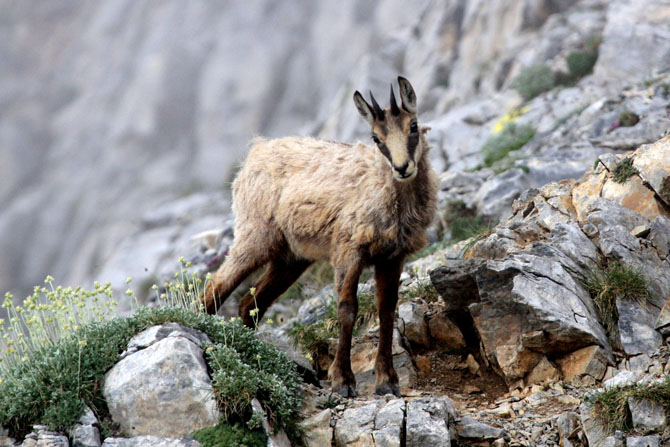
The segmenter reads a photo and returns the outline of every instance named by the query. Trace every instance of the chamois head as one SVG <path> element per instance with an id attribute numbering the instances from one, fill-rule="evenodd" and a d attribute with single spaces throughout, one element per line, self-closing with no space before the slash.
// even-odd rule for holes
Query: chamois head
<path id="1" fill-rule="evenodd" d="M 410 181 L 416 177 L 419 161 L 424 149 L 419 135 L 429 129 L 420 129 L 417 122 L 417 113 L 416 96 L 413 88 L 409 81 L 399 75 L 398 82 L 401 100 L 401 107 L 397 105 L 394 90 L 391 84 L 390 107 L 382 110 L 370 91 L 371 106 L 357 90 L 352 98 L 360 114 L 370 124 L 372 132 L 372 139 L 390 164 L 395 179 L 402 182 Z"/>

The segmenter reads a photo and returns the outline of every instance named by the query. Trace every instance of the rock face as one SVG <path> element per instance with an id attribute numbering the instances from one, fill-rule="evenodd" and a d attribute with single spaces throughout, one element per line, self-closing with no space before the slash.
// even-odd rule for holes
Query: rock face
<path id="1" fill-rule="evenodd" d="M 467 261 L 453 260 L 431 272 L 431 279 L 449 309 L 467 311 L 472 316 L 486 357 L 502 373 L 509 385 L 529 385 L 541 376 L 532 373 L 538 365 L 550 359 L 560 366 L 564 377 L 589 375 L 599 380 L 604 374 L 607 363 L 612 363 L 611 347 L 585 283 L 605 261 L 617 261 L 643 272 L 649 294 L 648 299 L 640 301 L 620 297 L 615 301 L 619 312 L 617 343 L 628 357 L 656 352 L 662 342 L 662 336 L 656 329 L 660 311 L 670 293 L 670 265 L 666 243 L 667 207 L 659 191 L 666 178 L 670 178 L 670 169 L 662 163 L 670 157 L 670 138 L 664 138 L 651 145 L 645 145 L 627 155 L 601 157 L 595 170 L 589 170 L 580 181 L 566 181 L 545 185 L 541 190 L 529 190 L 514 203 L 512 216 L 500 225 L 487 237 L 477 242 L 466 254 Z M 612 174 L 625 158 L 630 158 L 637 172 L 624 182 L 616 183 Z"/>
<path id="2" fill-rule="evenodd" d="M 213 397 L 213 393 L 202 350 L 198 342 L 202 335 L 194 336 L 194 331 L 173 325 L 150 328 L 139 334 L 129 343 L 129 347 L 144 347 L 122 358 L 106 375 L 103 392 L 113 419 L 119 424 L 124 432 L 132 436 L 145 435 L 168 437 L 186 436 L 194 430 L 216 424 L 220 416 Z"/>

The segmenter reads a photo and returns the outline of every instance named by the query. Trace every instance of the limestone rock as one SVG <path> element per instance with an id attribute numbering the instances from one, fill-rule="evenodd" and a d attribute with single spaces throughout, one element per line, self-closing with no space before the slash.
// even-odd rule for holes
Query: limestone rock
<path id="1" fill-rule="evenodd" d="M 665 410 L 662 405 L 652 402 L 652 401 L 629 398 L 628 403 L 633 425 L 634 428 L 642 430 L 662 430 L 666 423 Z"/>
<path id="2" fill-rule="evenodd" d="M 647 436 L 630 436 L 626 438 L 626 447 L 662 447 L 660 444 L 660 439 L 659 435 L 651 435 Z"/>
<path id="3" fill-rule="evenodd" d="M 606 439 L 608 438 L 608 431 L 594 415 L 593 412 L 593 404 L 588 401 L 587 397 L 580 406 L 580 417 L 582 426 L 590 447 L 604 447 Z"/>
<path id="4" fill-rule="evenodd" d="M 592 345 L 573 352 L 557 360 L 557 362 L 561 369 L 563 376 L 566 381 L 570 381 L 584 375 L 588 375 L 598 380 L 602 379 L 606 371 L 608 363 L 607 357 L 605 352 L 600 346 Z"/>
<path id="5" fill-rule="evenodd" d="M 561 414 L 558 418 L 556 422 L 556 428 L 561 440 L 568 440 L 575 437 L 578 433 L 581 428 L 581 424 L 579 416 L 576 412 L 568 411 Z"/>
<path id="6" fill-rule="evenodd" d="M 629 371 L 620 371 L 617 375 L 612 378 L 605 381 L 603 386 L 607 389 L 626 386 L 634 384 L 639 380 L 640 376 L 639 372 Z"/>
<path id="7" fill-rule="evenodd" d="M 458 433 L 459 437 L 471 441 L 494 440 L 503 436 L 504 432 L 503 430 L 480 422 L 470 417 L 463 417 L 457 424 Z"/>
<path id="8" fill-rule="evenodd" d="M 618 325 L 621 343 L 626 354 L 633 355 L 644 353 L 651 354 L 657 350 L 661 345 L 663 341 L 661 334 L 655 330 L 656 315 L 650 308 L 634 300 L 618 298 L 616 304 L 619 316 Z"/>
<path id="9" fill-rule="evenodd" d="M 436 345 L 443 349 L 458 350 L 465 349 L 466 343 L 463 334 L 457 325 L 448 317 L 446 312 L 442 312 L 431 315 L 428 319 L 428 327 L 430 336 L 434 341 Z"/>
<path id="10" fill-rule="evenodd" d="M 99 428 L 99 422 L 90 408 L 86 407 L 85 412 L 75 425 L 75 426 L 70 429 L 69 434 L 72 441 L 72 447 L 100 447 L 101 443 Z"/>
<path id="11" fill-rule="evenodd" d="M 483 262 L 483 260 L 477 259 L 470 259 L 465 261 L 459 260 L 448 261 L 445 265 L 431 271 L 430 275 L 432 283 L 444 302 L 447 311 L 458 311 L 466 309 L 469 304 L 479 301 L 479 297 L 476 280 L 475 273 L 477 269 Z"/>
<path id="12" fill-rule="evenodd" d="M 307 447 L 311 447 L 330 446 L 333 440 L 333 429 L 331 426 L 332 410 L 326 409 L 320 412 L 301 422 L 301 423 L 305 430 L 305 441 Z"/>
<path id="13" fill-rule="evenodd" d="M 103 391 L 113 420 L 118 423 L 125 432 L 131 435 L 149 435 L 169 437 L 183 436 L 197 429 L 215 425 L 220 417 L 214 399 L 209 376 L 201 348 L 191 340 L 191 336 L 188 331 L 184 336 L 170 336 L 155 343 L 126 357 L 115 365 L 106 375 Z M 169 420 L 171 424 L 166 424 L 164 420 Z"/>
<path id="14" fill-rule="evenodd" d="M 655 329 L 665 336 L 670 335 L 670 297 L 664 305 L 659 314 L 654 325 Z"/>
<path id="15" fill-rule="evenodd" d="M 407 406 L 406 425 L 406 447 L 420 447 L 428 445 L 438 447 L 450 447 L 452 436 L 450 432 L 450 423 L 454 418 L 454 412 L 453 405 L 448 398 L 420 399 L 409 402 Z"/>
<path id="16" fill-rule="evenodd" d="M 374 439 L 372 433 L 374 429 L 375 418 L 380 406 L 380 402 L 372 402 L 356 408 L 349 408 L 344 411 L 341 418 L 337 421 L 334 433 L 335 445 L 338 447 L 374 447 Z"/>
<path id="17" fill-rule="evenodd" d="M 51 431 L 45 426 L 39 425 L 35 425 L 32 432 L 28 434 L 21 445 L 23 447 L 69 447 L 70 445 L 67 436 L 57 432 Z"/>
<path id="18" fill-rule="evenodd" d="M 405 418 L 406 404 L 403 399 L 395 399 L 390 401 L 380 409 L 375 418 L 374 430 L 372 433 L 375 447 L 400 447 L 403 427 Z"/>
<path id="19" fill-rule="evenodd" d="M 194 439 L 185 437 L 183 438 L 172 438 L 147 435 L 128 438 L 115 438 L 111 437 L 104 440 L 102 447 L 200 447 L 200 443 Z"/>
<path id="20" fill-rule="evenodd" d="M 425 303 L 415 302 L 404 302 L 398 306 L 397 313 L 401 322 L 399 327 L 403 330 L 405 337 L 414 345 L 424 347 L 430 346 L 430 338 L 425 317 L 427 310 Z"/>
<path id="21" fill-rule="evenodd" d="M 526 386 L 537 384 L 542 384 L 553 383 L 561 379 L 561 375 L 560 371 L 545 357 L 542 357 L 525 379 Z"/>

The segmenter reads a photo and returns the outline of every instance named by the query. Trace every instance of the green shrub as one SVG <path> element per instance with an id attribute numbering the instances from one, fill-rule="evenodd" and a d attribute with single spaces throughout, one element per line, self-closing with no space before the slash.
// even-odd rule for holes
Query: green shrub
<path id="1" fill-rule="evenodd" d="M 638 123 L 640 119 L 638 115 L 633 112 L 626 110 L 620 113 L 618 120 L 618 127 L 630 127 L 634 126 Z"/>
<path id="2" fill-rule="evenodd" d="M 567 56 L 566 60 L 571 77 L 573 80 L 577 80 L 591 73 L 598 57 L 598 51 L 597 47 L 595 49 L 591 48 L 570 52 Z"/>
<path id="3" fill-rule="evenodd" d="M 613 338 L 617 333 L 618 313 L 616 305 L 616 299 L 624 299 L 642 301 L 648 297 L 647 283 L 641 272 L 615 261 L 606 268 L 594 272 L 585 284 L 597 308 L 601 322 L 609 335 Z"/>
<path id="4" fill-rule="evenodd" d="M 0 382 L 0 425 L 8 428 L 14 437 L 21 437 L 35 424 L 44 424 L 55 430 L 62 431 L 72 426 L 83 413 L 84 405 L 90 406 L 102 422 L 110 418 L 101 390 L 104 374 L 116 363 L 132 337 L 148 327 L 169 322 L 175 322 L 202 331 L 210 337 L 212 344 L 208 349 L 208 357 L 214 377 L 214 391 L 217 401 L 223 405 L 224 412 L 233 419 L 245 422 L 250 418 L 248 407 L 239 402 L 239 397 L 225 394 L 236 388 L 221 386 L 228 367 L 247 373 L 244 380 L 263 383 L 256 390 L 255 396 L 269 413 L 269 419 L 276 429 L 283 429 L 294 439 L 300 439 L 300 431 L 296 421 L 300 400 L 300 378 L 294 364 L 273 347 L 258 339 L 254 332 L 242 326 L 239 320 L 226 323 L 220 318 L 181 307 L 159 307 L 155 308 L 139 308 L 132 317 L 92 322 L 77 327 L 52 344 L 40 346 L 3 370 Z M 230 411 L 230 401 L 242 412 L 234 415 Z M 253 397 L 247 392 L 246 398 Z"/>
<path id="5" fill-rule="evenodd" d="M 265 447 L 267 441 L 267 437 L 262 430 L 255 430 L 251 431 L 237 424 L 233 425 L 223 422 L 213 427 L 204 428 L 192 433 L 192 437 L 200 442 L 203 447 Z"/>
<path id="6" fill-rule="evenodd" d="M 614 168 L 612 172 L 612 180 L 618 183 L 623 184 L 631 177 L 638 174 L 640 172 L 633 166 L 633 162 L 632 158 L 624 158 L 617 163 Z"/>
<path id="7" fill-rule="evenodd" d="M 511 87 L 515 89 L 521 95 L 523 99 L 527 101 L 546 91 L 550 90 L 556 85 L 555 74 L 546 64 L 535 64 L 522 70 L 512 82 Z"/>
<path id="8" fill-rule="evenodd" d="M 484 155 L 484 165 L 489 168 L 498 161 L 506 157 L 510 152 L 518 150 L 531 140 L 535 136 L 535 131 L 530 125 L 517 125 L 512 123 L 505 126 L 505 128 L 499 133 L 490 137 L 484 144 L 481 149 Z"/>

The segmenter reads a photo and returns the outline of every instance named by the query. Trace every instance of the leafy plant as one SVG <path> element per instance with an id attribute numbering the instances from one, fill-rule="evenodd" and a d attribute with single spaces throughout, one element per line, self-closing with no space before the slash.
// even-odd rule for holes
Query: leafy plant
<path id="1" fill-rule="evenodd" d="M 616 164 L 612 172 L 611 176 L 613 181 L 618 183 L 623 184 L 631 177 L 638 174 L 640 172 L 633 165 L 633 159 L 629 157 L 621 160 Z"/>
<path id="2" fill-rule="evenodd" d="M 296 441 L 301 435 L 296 421 L 300 400 L 300 378 L 294 364 L 272 346 L 258 339 L 254 332 L 242 326 L 239 320 L 224 322 L 221 318 L 197 312 L 198 304 L 188 304 L 186 300 L 199 301 L 196 287 L 182 286 L 167 287 L 164 300 L 185 305 L 150 308 L 139 308 L 131 318 L 100 319 L 86 323 L 77 324 L 88 304 L 80 299 L 89 295 L 78 288 L 71 291 L 59 288 L 53 288 L 52 304 L 35 304 L 30 300 L 22 307 L 14 307 L 9 296 L 5 302 L 14 318 L 12 332 L 3 336 L 11 350 L 22 347 L 21 358 L 15 358 L 18 353 L 10 352 L 10 361 L 4 360 L 0 381 L 0 425 L 8 428 L 13 436 L 20 437 L 35 424 L 44 424 L 55 430 L 64 430 L 72 426 L 83 413 L 84 405 L 90 406 L 102 422 L 110 418 L 101 390 L 104 374 L 116 363 L 131 338 L 146 328 L 168 322 L 175 322 L 202 331 L 208 335 L 213 344 L 207 348 L 209 365 L 213 372 L 215 397 L 231 420 L 243 422 L 252 420 L 248 404 L 240 401 L 240 394 L 249 399 L 256 397 L 268 412 L 268 417 L 275 429 L 283 429 Z M 53 306 L 61 313 L 58 328 L 67 329 L 57 333 L 45 332 L 47 342 L 40 345 L 29 338 L 41 336 L 42 332 L 17 333 L 23 323 L 27 324 L 39 315 L 40 306 L 48 306 L 45 310 L 49 316 Z M 259 383 L 258 387 L 235 388 L 235 383 L 226 382 L 225 377 L 245 373 L 245 383 Z M 64 295 L 77 298 L 69 302 L 58 300 Z M 100 286 L 99 290 L 106 296 L 110 286 Z M 175 292 L 185 291 L 182 296 L 171 296 Z M 99 298 L 93 290 L 91 299 Z"/>
<path id="3" fill-rule="evenodd" d="M 545 64 L 534 64 L 522 70 L 512 82 L 511 87 L 515 89 L 522 97 L 526 101 L 530 100 L 542 93 L 550 90 L 556 85 L 554 72 Z"/>
<path id="4" fill-rule="evenodd" d="M 616 303 L 616 299 L 625 299 L 641 301 L 648 297 L 647 283 L 641 272 L 618 262 L 613 262 L 606 268 L 594 272 L 585 284 L 597 308 L 601 322 L 610 336 L 614 337 L 617 332 L 618 314 Z"/>
<path id="5" fill-rule="evenodd" d="M 221 422 L 215 426 L 204 428 L 192 433 L 191 436 L 200 442 L 203 447 L 265 447 L 268 438 L 262 430 L 249 430 L 239 424 L 232 425 L 225 422 Z"/>
<path id="6" fill-rule="evenodd" d="M 506 157 L 510 152 L 518 150 L 531 140 L 535 136 L 535 131 L 530 125 L 519 125 L 512 123 L 509 124 L 499 133 L 490 137 L 484 144 L 481 149 L 484 155 L 484 165 L 489 168 L 498 161 Z"/>

